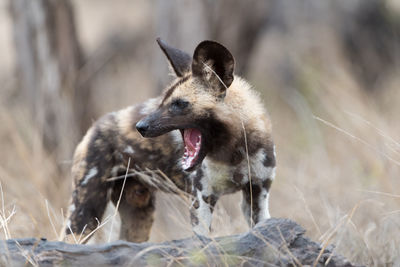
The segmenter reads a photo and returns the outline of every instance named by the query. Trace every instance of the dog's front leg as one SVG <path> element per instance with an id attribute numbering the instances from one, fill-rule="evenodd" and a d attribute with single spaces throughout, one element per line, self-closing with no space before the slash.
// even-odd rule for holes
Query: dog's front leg
<path id="1" fill-rule="evenodd" d="M 269 191 L 272 181 L 269 177 L 261 183 L 257 183 L 253 184 L 247 183 L 244 187 L 242 191 L 243 195 L 242 204 L 242 210 L 247 220 L 250 227 L 252 227 L 260 221 L 263 220 L 269 219 L 270 217 L 268 205 Z"/>
<path id="2" fill-rule="evenodd" d="M 192 227 L 194 232 L 199 235 L 208 236 L 209 232 L 210 232 L 211 228 L 212 215 L 214 207 L 218 199 L 217 195 L 212 194 L 206 195 L 201 190 L 195 189 L 194 195 L 194 199 L 190 210 L 191 220 Z"/>

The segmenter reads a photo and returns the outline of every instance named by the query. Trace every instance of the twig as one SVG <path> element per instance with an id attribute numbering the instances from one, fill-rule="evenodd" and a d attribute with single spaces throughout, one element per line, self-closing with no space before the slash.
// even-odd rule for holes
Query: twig
<path id="1" fill-rule="evenodd" d="M 242 122 L 242 126 L 244 133 L 245 146 L 246 150 L 246 154 L 248 169 L 250 195 L 250 226 L 252 229 L 253 225 L 253 200 L 252 187 L 252 183 L 251 170 L 249 156 L 248 150 L 247 137 L 245 127 L 243 121 Z"/>

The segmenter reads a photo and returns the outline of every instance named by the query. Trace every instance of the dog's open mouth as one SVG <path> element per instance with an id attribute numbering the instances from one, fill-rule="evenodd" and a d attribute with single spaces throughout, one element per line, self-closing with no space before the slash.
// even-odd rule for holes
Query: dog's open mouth
<path id="1" fill-rule="evenodd" d="M 184 154 L 182 158 L 182 165 L 184 170 L 188 170 L 195 166 L 198 160 L 202 145 L 202 136 L 201 132 L 197 129 L 193 128 L 187 128 L 189 129 L 185 129 L 181 130 L 182 135 L 184 144 Z"/>

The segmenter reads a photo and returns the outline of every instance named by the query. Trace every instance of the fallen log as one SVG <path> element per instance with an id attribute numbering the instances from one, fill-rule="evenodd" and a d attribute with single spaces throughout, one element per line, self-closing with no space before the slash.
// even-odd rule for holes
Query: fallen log
<path id="1" fill-rule="evenodd" d="M 220 237 L 213 239 L 200 236 L 195 236 L 190 238 L 159 243 L 132 243 L 124 241 L 118 241 L 110 243 L 97 245 L 90 245 L 70 244 L 62 242 L 54 242 L 43 239 L 13 239 L 0 242 L 0 266 L 21 266 L 25 265 L 42 266 L 165 266 L 299 266 L 303 265 L 318 266 L 354 266 L 343 257 L 334 253 L 332 248 L 322 250 L 321 245 L 304 236 L 305 230 L 296 223 L 288 219 L 281 219 L 274 218 L 261 222 L 248 232 L 243 234 Z"/>

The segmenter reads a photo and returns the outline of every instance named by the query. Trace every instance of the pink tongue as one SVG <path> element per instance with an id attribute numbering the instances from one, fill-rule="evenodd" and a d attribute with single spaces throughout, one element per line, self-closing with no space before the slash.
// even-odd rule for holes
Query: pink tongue
<path id="1" fill-rule="evenodd" d="M 184 141 L 187 148 L 189 150 L 193 152 L 197 151 L 196 150 L 196 143 L 201 140 L 201 133 L 199 130 L 192 128 L 188 129 L 184 129 Z"/>

